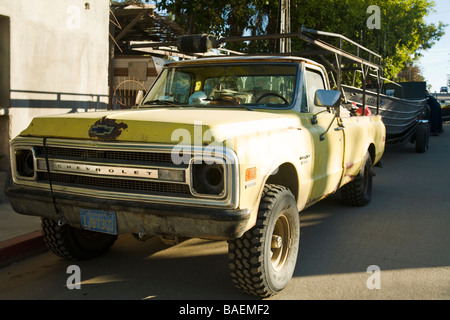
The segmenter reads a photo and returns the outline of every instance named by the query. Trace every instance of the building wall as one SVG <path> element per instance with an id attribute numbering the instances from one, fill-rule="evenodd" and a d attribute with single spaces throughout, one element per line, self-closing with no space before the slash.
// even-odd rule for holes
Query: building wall
<path id="1" fill-rule="evenodd" d="M 85 0 L 67 0 L 63 1 L 43 0 L 38 1 L 20 0 L 0 0 L 0 15 L 8 16 L 10 20 L 10 110 L 13 137 L 27 126 L 32 117 L 52 113 L 78 112 L 99 107 L 106 108 L 107 98 L 109 7 L 108 0 L 97 0 L 89 2 Z"/>
<path id="2" fill-rule="evenodd" d="M 106 109 L 108 101 L 109 5 L 109 0 L 66 0 L 62 1 L 46 0 L 0 0 L 0 44 L 5 50 L 0 50 L 0 68 L 4 74 L 0 77 L 0 136 L 0 167 L 0 171 L 9 171 L 5 159 L 5 141 L 9 141 L 27 127 L 33 117 L 50 114 L 91 111 L 98 109 Z"/>

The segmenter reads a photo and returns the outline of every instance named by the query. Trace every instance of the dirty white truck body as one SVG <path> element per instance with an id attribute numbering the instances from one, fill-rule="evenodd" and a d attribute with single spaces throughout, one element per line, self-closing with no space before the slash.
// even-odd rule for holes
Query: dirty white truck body
<path id="1" fill-rule="evenodd" d="M 7 191 L 13 207 L 19 213 L 43 217 L 44 230 L 48 233 L 60 232 L 65 225 L 72 230 L 85 230 L 108 236 L 131 233 L 144 237 L 159 236 L 163 238 L 194 237 L 229 241 L 232 278 L 241 290 L 261 296 L 271 295 L 284 287 L 291 276 L 298 246 L 298 221 L 291 222 L 284 210 L 293 210 L 297 213 L 349 184 L 347 201 L 362 206 L 370 201 L 371 167 L 379 162 L 384 151 L 385 129 L 379 115 L 357 116 L 340 106 L 339 93 L 331 90 L 325 70 L 320 64 L 298 57 L 229 57 L 200 59 L 168 64 L 140 106 L 132 109 L 38 117 L 10 144 L 14 186 Z M 251 235 L 257 229 L 267 240 L 259 240 L 265 255 L 259 258 L 263 266 L 259 280 L 248 289 L 241 284 L 248 277 L 236 274 L 236 261 L 241 261 L 235 248 L 245 237 L 258 238 Z M 274 220 L 270 231 L 258 226 L 262 220 L 269 221 L 272 210 L 280 211 L 284 221 Z M 280 209 L 274 208 L 278 198 L 286 198 L 290 204 Z M 283 280 L 277 280 L 285 268 L 289 269 Z M 273 257 L 278 254 L 282 261 L 275 262 Z M 100 245 L 99 253 L 107 250 Z"/>

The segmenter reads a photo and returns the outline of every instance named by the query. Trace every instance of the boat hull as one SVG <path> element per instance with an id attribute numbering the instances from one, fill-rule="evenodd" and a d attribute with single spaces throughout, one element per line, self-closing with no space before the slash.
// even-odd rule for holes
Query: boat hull
<path id="1" fill-rule="evenodd" d="M 380 95 L 380 106 L 377 111 L 377 94 L 378 93 L 366 90 L 365 102 L 367 107 L 369 107 L 372 113 L 381 115 L 386 128 L 387 139 L 399 137 L 409 134 L 413 128 L 417 125 L 419 119 L 426 116 L 427 104 L 426 99 L 420 100 L 414 100 L 402 99 L 381 94 Z M 344 91 L 346 100 L 359 106 L 363 105 L 363 90 L 361 89 L 348 86 L 342 86 Z"/>

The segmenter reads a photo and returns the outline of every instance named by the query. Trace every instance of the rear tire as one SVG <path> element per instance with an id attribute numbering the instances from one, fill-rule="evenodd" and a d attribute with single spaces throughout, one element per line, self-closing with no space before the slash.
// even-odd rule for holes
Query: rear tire
<path id="1" fill-rule="evenodd" d="M 428 150 L 429 140 L 429 135 L 430 137 L 428 126 L 424 124 L 419 124 L 416 129 L 416 133 L 415 134 L 416 138 L 415 145 L 415 151 L 418 153 L 424 153 Z"/>
<path id="2" fill-rule="evenodd" d="M 86 260 L 98 256 L 107 252 L 117 239 L 117 235 L 110 235 L 76 228 L 67 224 L 59 226 L 57 222 L 53 220 L 45 218 L 42 218 L 42 229 L 44 241 L 49 249 L 56 255 L 67 260 Z"/>
<path id="3" fill-rule="evenodd" d="M 240 238 L 229 242 L 229 264 L 232 280 L 237 288 L 246 293 L 262 297 L 267 297 L 275 294 L 285 288 L 291 279 L 296 265 L 300 233 L 300 227 L 299 216 L 295 199 L 291 192 L 282 186 L 274 185 L 267 185 L 264 189 L 255 226 L 249 230 Z"/>
<path id="4" fill-rule="evenodd" d="M 372 176 L 373 178 L 372 170 L 373 166 L 372 164 L 372 160 L 368 152 L 365 157 L 364 163 L 360 171 L 353 181 L 349 182 L 341 188 L 341 192 L 344 203 L 354 206 L 362 206 L 366 205 L 371 201 L 372 193 Z"/>

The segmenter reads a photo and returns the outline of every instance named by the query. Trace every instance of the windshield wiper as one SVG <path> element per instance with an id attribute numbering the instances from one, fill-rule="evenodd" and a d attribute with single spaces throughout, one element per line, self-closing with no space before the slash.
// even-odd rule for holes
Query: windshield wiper
<path id="1" fill-rule="evenodd" d="M 193 105 L 177 104 L 177 102 L 166 100 L 161 100 L 155 99 L 157 100 L 152 100 L 146 101 L 140 106 L 155 105 L 165 105 L 177 107 L 188 107 L 201 108 L 217 108 L 215 107 L 224 108 L 244 108 L 250 111 L 254 111 L 254 106 L 258 107 L 258 105 L 239 104 L 233 105 L 220 105 L 222 104 L 214 105 Z"/>
<path id="2" fill-rule="evenodd" d="M 173 101 L 165 100 L 161 100 L 155 99 L 157 100 L 153 100 L 145 101 L 142 105 L 142 106 L 147 105 L 153 105 L 151 104 L 159 105 L 157 104 L 165 105 L 169 105 L 178 107 L 177 103 Z"/>

